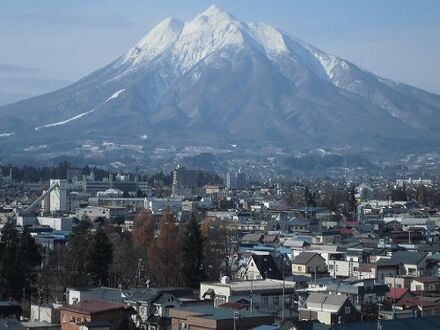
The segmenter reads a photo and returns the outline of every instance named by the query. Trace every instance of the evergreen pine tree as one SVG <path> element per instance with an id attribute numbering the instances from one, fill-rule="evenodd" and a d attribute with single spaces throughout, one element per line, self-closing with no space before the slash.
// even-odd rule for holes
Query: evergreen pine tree
<path id="1" fill-rule="evenodd" d="M 63 267 L 65 271 L 66 281 L 66 285 L 74 287 L 86 287 L 88 284 L 88 278 L 86 268 L 85 266 L 87 261 L 87 251 L 90 244 L 90 232 L 89 232 L 91 225 L 89 221 L 84 218 L 73 230 L 68 241 L 66 251 L 65 257 L 63 261 Z"/>
<path id="2" fill-rule="evenodd" d="M 355 212 L 357 208 L 356 190 L 355 186 L 353 184 L 350 188 L 348 199 L 348 211 L 353 212 Z"/>
<path id="3" fill-rule="evenodd" d="M 21 297 L 22 292 L 21 287 L 24 283 L 24 279 L 20 275 L 20 267 L 16 261 L 19 239 L 19 234 L 10 221 L 8 221 L 4 226 L 1 232 L 0 259 L 0 294 L 3 299 L 12 298 L 19 300 Z"/>
<path id="4" fill-rule="evenodd" d="M 113 260 L 113 247 L 107 235 L 100 225 L 97 230 L 94 234 L 90 245 L 87 251 L 87 258 L 86 269 L 92 281 L 93 285 L 108 285 L 109 273 L 110 266 Z"/>
<path id="5" fill-rule="evenodd" d="M 20 235 L 11 222 L 7 222 L 2 230 L 2 235 L 0 245 L 0 296 L 5 299 L 10 298 L 20 301 L 24 290 L 29 291 L 34 281 L 34 275 L 33 270 L 41 261 L 41 257 L 39 249 L 34 240 L 27 231 Z"/>
<path id="6" fill-rule="evenodd" d="M 36 275 L 34 271 L 33 271 L 35 267 L 41 265 L 42 257 L 41 258 L 40 248 L 32 237 L 28 231 L 26 231 L 20 235 L 19 243 L 16 255 L 16 261 L 17 267 L 21 273 L 16 275 L 22 278 L 22 289 L 25 289 L 26 292 L 30 292 L 32 285 L 36 279 Z"/>
<path id="7" fill-rule="evenodd" d="M 203 259 L 203 252 L 204 238 L 202 234 L 200 226 L 194 214 L 186 225 L 182 237 L 181 247 L 182 251 L 182 273 L 185 286 L 193 288 L 198 288 L 201 280 L 204 278 L 202 265 Z"/>

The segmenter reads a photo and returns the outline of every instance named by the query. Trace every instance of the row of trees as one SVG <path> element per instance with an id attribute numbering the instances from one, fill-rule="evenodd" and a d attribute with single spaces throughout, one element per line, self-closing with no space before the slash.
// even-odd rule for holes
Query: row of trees
<path id="1" fill-rule="evenodd" d="M 350 212 L 356 211 L 357 205 L 357 201 L 355 195 L 356 193 L 354 185 L 347 187 L 333 187 L 324 192 L 318 193 L 311 190 L 308 186 L 302 187 L 297 187 L 286 194 L 284 200 L 289 205 L 297 207 L 326 207 L 333 211 L 342 210 Z"/>
<path id="2" fill-rule="evenodd" d="M 145 263 L 147 275 L 152 284 L 159 286 L 185 286 L 195 288 L 199 286 L 200 281 L 207 280 L 218 280 L 220 274 L 228 274 L 228 259 L 232 253 L 232 249 L 226 229 L 217 222 L 211 221 L 206 221 L 201 225 L 193 214 L 190 220 L 184 225 L 178 225 L 172 212 L 166 211 L 160 220 L 158 229 L 154 217 L 149 210 L 143 210 L 135 217 L 133 235 L 133 245 Z"/>
<path id="3" fill-rule="evenodd" d="M 229 258 L 233 253 L 227 230 L 217 221 L 204 221 L 201 225 L 194 214 L 186 224 L 178 224 L 172 211 L 165 211 L 158 224 L 154 215 L 148 210 L 143 209 L 135 216 L 133 232 L 121 232 L 118 227 L 106 222 L 94 228 L 88 219 L 81 220 L 73 231 L 66 246 L 56 246 L 55 250 L 47 254 L 43 261 L 44 267 L 31 282 L 40 296 L 49 299 L 61 299 L 67 287 L 87 287 L 104 286 L 128 288 L 148 285 L 165 287 L 170 286 L 181 286 L 197 288 L 201 280 L 218 280 L 220 275 L 230 275 Z"/>
<path id="4" fill-rule="evenodd" d="M 94 287 L 98 286 L 127 287 L 145 286 L 148 282 L 154 286 L 181 286 L 197 288 L 201 280 L 218 280 L 221 275 L 230 275 L 229 259 L 234 253 L 227 230 L 217 221 L 204 221 L 201 225 L 194 214 L 186 224 L 179 225 L 171 211 L 166 211 L 161 218 L 157 227 L 154 215 L 148 210 L 141 210 L 135 218 L 133 232 L 120 232 L 118 228 L 108 223 L 104 223 L 95 228 L 89 219 L 82 219 L 74 229 L 66 245 L 56 245 L 54 251 L 42 251 L 28 232 L 19 233 L 10 221 L 4 226 L 0 243 L 0 299 L 12 298 L 19 301 L 32 294 L 34 298 L 50 300 L 55 299 L 61 300 L 67 287 Z"/>

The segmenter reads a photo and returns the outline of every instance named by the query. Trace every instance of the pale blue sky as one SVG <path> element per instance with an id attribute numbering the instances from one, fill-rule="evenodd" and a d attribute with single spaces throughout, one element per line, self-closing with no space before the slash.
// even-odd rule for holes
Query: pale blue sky
<path id="1" fill-rule="evenodd" d="M 255 0 L 225 0 L 221 1 L 183 0 L 37 0 L 0 0 L 0 95 L 10 93 L 25 95 L 38 93 L 35 86 L 44 91 L 75 80 L 107 64 L 124 52 L 161 20 L 169 16 L 185 20 L 191 18 L 214 3 L 243 21 L 265 21 L 328 52 L 349 60 L 379 75 L 413 85 L 440 94 L 440 1 L 436 0 Z"/>

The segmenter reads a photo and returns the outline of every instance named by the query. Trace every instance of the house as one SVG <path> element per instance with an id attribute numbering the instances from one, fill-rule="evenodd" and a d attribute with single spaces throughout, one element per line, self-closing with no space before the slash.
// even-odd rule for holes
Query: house
<path id="1" fill-rule="evenodd" d="M 343 294 L 333 295 L 315 292 L 310 294 L 306 300 L 304 305 L 298 309 L 299 315 L 299 320 L 317 320 L 322 323 L 327 324 L 332 324 L 350 322 L 360 320 L 360 313 L 350 301 L 347 296 Z"/>
<path id="2" fill-rule="evenodd" d="M 183 288 L 173 289 L 175 288 L 143 288 L 145 289 L 133 290 L 130 292 L 123 292 L 124 297 L 124 303 L 132 307 L 137 312 L 136 325 L 139 327 L 145 327 L 149 329 L 165 329 L 170 327 L 169 311 L 171 308 L 182 307 L 184 303 L 177 297 L 186 297 L 192 295 L 192 290 Z"/>
<path id="3" fill-rule="evenodd" d="M 316 233 L 315 240 L 317 244 L 339 244 L 341 241 L 341 235 L 339 230 L 326 230 L 328 231 L 323 231 L 319 233 Z"/>
<path id="4" fill-rule="evenodd" d="M 303 232 L 308 231 L 311 225 L 312 221 L 308 220 L 295 218 L 292 218 L 288 220 L 288 224 L 289 228 L 292 232 Z M 316 225 L 314 226 L 317 227 L 317 222 L 315 220 Z"/>
<path id="5" fill-rule="evenodd" d="M 243 310 L 231 310 L 227 308 L 216 308 L 204 306 L 192 306 L 190 307 L 170 308 L 171 328 L 174 329 L 202 329 L 211 330 L 247 329 L 251 329 L 265 324 L 269 325 L 273 324 L 274 320 L 273 316 L 266 314 L 251 312 Z"/>
<path id="6" fill-rule="evenodd" d="M 427 258 L 428 254 L 424 252 L 397 251 L 392 255 L 391 260 L 397 263 L 399 263 L 400 267 L 400 274 L 404 275 L 417 276 L 424 276 L 427 262 Z"/>
<path id="7" fill-rule="evenodd" d="M 239 240 L 244 244 L 257 244 L 262 243 L 264 238 L 264 234 L 246 234 Z"/>
<path id="8" fill-rule="evenodd" d="M 436 277 L 416 277 L 411 280 L 410 286 L 410 290 L 413 291 L 434 291 L 438 292 L 440 289 L 440 279 Z"/>
<path id="9" fill-rule="evenodd" d="M 364 304 L 370 304 L 380 302 L 385 299 L 386 294 L 389 290 L 388 286 L 383 284 L 375 283 L 373 279 L 361 279 L 354 278 L 348 279 L 334 283 L 328 283 L 327 288 L 328 292 L 332 294 L 344 294 L 348 296 L 351 302 L 353 302 L 356 306 L 360 306 Z"/>
<path id="10" fill-rule="evenodd" d="M 252 254 L 248 259 L 246 265 L 237 275 L 237 279 L 250 280 L 265 279 L 265 278 L 281 280 L 283 279 L 283 269 L 284 271 L 285 277 L 289 275 L 291 265 L 285 259 L 277 260 L 275 256 L 271 254 Z M 277 261 L 282 264 L 278 266 Z"/>
<path id="11" fill-rule="evenodd" d="M 399 275 L 400 266 L 400 262 L 396 260 L 394 260 L 390 258 L 381 258 L 375 263 L 376 265 L 376 276 L 378 280 L 379 281 L 384 282 L 385 277 L 391 277 Z"/>
<path id="12" fill-rule="evenodd" d="M 390 291 L 386 293 L 386 295 L 387 299 L 388 299 L 394 303 L 398 302 L 400 299 L 405 298 L 409 298 L 415 296 L 406 288 L 390 288 Z"/>
<path id="13" fill-rule="evenodd" d="M 102 325 L 104 329 L 114 330 L 124 328 L 128 328 L 131 320 L 130 315 L 134 313 L 133 310 L 120 303 L 100 300 L 90 300 L 71 305 L 68 305 L 61 307 L 60 315 L 61 323 L 61 330 L 81 330 L 85 327 L 90 328 L 97 322 Z"/>
<path id="14" fill-rule="evenodd" d="M 235 302 L 246 303 L 250 305 L 251 311 L 268 312 L 276 314 L 280 314 L 284 305 L 286 315 L 291 312 L 293 305 L 293 298 L 295 283 L 291 281 L 274 280 L 270 279 L 245 281 L 231 281 L 225 275 L 220 282 L 204 282 L 200 283 L 200 300 L 213 300 L 214 308 L 228 302 Z"/>
<path id="15" fill-rule="evenodd" d="M 325 260 L 319 253 L 313 252 L 302 252 L 292 260 L 292 273 L 295 275 L 301 275 L 310 277 L 315 276 L 317 277 L 322 275 L 327 274 L 326 264 Z"/>
<path id="16" fill-rule="evenodd" d="M 430 297 L 412 297 L 408 298 L 401 298 L 395 305 L 396 310 L 414 310 L 421 316 L 436 316 L 440 315 L 440 298 L 434 299 Z"/>

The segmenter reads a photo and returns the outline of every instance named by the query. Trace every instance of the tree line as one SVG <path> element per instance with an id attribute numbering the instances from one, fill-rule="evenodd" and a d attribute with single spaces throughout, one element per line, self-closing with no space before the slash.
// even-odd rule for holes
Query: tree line
<path id="1" fill-rule="evenodd" d="M 121 288 L 153 286 L 162 287 L 185 287 L 198 288 L 201 280 L 218 280 L 221 275 L 230 275 L 228 261 L 234 250 L 227 229 L 217 221 L 199 221 L 194 213 L 185 224 L 179 224 L 171 210 L 166 210 L 157 223 L 156 218 L 149 210 L 143 209 L 135 217 L 132 231 L 121 231 L 120 227 L 107 222 L 97 224 L 85 217 L 75 226 L 66 244 L 56 244 L 52 250 L 37 244 L 28 231 L 18 232 L 10 221 L 3 228 L 0 243 L 0 298 L 21 301 L 30 297 L 35 301 L 62 301 L 67 288 L 84 288 L 102 286 Z"/>

